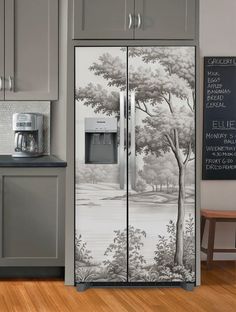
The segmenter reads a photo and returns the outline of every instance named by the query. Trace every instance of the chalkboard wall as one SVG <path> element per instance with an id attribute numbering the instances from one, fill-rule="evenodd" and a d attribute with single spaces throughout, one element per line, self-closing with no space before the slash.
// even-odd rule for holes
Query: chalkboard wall
<path id="1" fill-rule="evenodd" d="M 204 120 L 203 143 L 203 163 L 202 178 L 206 180 L 229 180 L 236 179 L 236 57 L 204 57 Z"/>

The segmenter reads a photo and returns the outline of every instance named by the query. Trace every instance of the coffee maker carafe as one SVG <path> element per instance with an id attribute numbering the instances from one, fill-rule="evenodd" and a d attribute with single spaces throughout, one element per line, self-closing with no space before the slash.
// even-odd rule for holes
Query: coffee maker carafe
<path id="1" fill-rule="evenodd" d="M 13 115 L 13 120 L 14 142 L 14 150 L 13 157 L 35 157 L 43 155 L 43 115 L 36 113 L 17 113 Z"/>

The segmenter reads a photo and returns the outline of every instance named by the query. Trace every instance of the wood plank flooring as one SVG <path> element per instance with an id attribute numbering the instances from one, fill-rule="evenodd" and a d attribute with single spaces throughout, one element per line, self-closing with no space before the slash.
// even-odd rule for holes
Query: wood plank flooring
<path id="1" fill-rule="evenodd" d="M 83 312 L 175 312 L 181 311 L 196 312 L 236 312 L 236 262 L 218 262 L 213 265 L 213 270 L 207 271 L 204 263 L 202 267 L 202 286 L 197 288 L 192 292 L 187 292 L 182 289 L 173 289 L 168 288 L 164 289 L 90 289 L 82 293 L 78 293 L 74 287 L 64 286 L 63 282 L 58 280 L 4 280 L 0 281 L 0 312 L 10 311 L 19 312 Z"/>

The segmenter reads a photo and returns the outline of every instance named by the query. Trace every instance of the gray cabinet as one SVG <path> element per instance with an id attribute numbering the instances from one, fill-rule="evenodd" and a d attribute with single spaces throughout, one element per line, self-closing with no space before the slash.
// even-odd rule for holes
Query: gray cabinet
<path id="1" fill-rule="evenodd" d="M 4 98 L 4 0 L 0 0 L 0 100 L 3 100 Z"/>
<path id="2" fill-rule="evenodd" d="M 135 38 L 138 39 L 194 39 L 195 35 L 195 0 L 135 0 L 135 17 L 136 15 L 138 20 L 138 24 L 135 30 Z"/>
<path id="3" fill-rule="evenodd" d="M 73 0 L 73 39 L 195 39 L 196 2 L 199 0 L 98 0 Z"/>
<path id="4" fill-rule="evenodd" d="M 0 188 L 1 194 L 0 199 L 0 223 L 1 227 L 0 236 L 0 266 L 64 266 L 64 168 L 58 168 L 1 168 L 0 173 Z"/>
<path id="5" fill-rule="evenodd" d="M 73 0 L 73 39 L 133 39 L 133 32 L 132 21 L 134 10 L 134 0 Z"/>
<path id="6" fill-rule="evenodd" d="M 23 0 L 19 1 L 13 0 L 5 0 L 5 41 L 3 46 L 5 46 L 5 100 L 56 100 L 58 97 L 58 0 Z M 1 9 L 0 16 L 3 14 Z"/>

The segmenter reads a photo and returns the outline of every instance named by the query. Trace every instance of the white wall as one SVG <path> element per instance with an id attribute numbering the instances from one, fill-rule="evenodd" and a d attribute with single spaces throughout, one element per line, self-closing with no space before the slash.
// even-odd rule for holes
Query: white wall
<path id="1" fill-rule="evenodd" d="M 203 87 L 203 56 L 236 56 L 236 20 L 235 16 L 236 10 L 236 0 L 200 0 L 200 47 L 201 65 L 200 78 L 201 76 L 200 86 Z M 203 208 L 219 210 L 236 210 L 236 181 L 201 181 L 201 207 Z M 217 225 L 215 247 L 234 248 L 236 225 L 233 223 L 222 223 Z M 236 254 L 216 254 L 214 259 L 236 259 Z M 203 100 L 203 94 L 201 89 L 200 95 L 200 99 Z"/>

